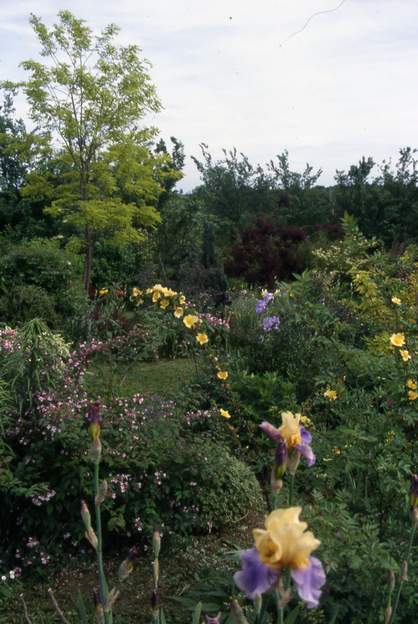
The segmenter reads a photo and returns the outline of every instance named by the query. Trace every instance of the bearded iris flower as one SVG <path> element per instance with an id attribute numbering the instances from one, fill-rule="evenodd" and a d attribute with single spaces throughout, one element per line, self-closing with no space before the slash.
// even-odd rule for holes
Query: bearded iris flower
<path id="1" fill-rule="evenodd" d="M 250 599 L 254 599 L 267 591 L 276 584 L 281 574 L 285 569 L 289 569 L 299 595 L 311 609 L 318 606 L 321 593 L 321 588 L 325 582 L 325 573 L 321 562 L 311 554 L 320 544 L 311 531 L 307 531 L 307 524 L 298 520 L 301 512 L 301 507 L 293 507 L 286 509 L 279 509 L 274 511 L 266 518 L 265 529 L 255 529 L 253 533 L 256 547 L 245 551 L 241 554 L 242 570 L 234 575 L 235 583 Z"/>
<path id="2" fill-rule="evenodd" d="M 314 465 L 316 460 L 315 456 L 311 447 L 312 437 L 310 433 L 300 424 L 301 414 L 295 414 L 288 411 L 282 413 L 282 425 L 278 429 L 266 421 L 261 423 L 260 428 L 279 445 L 281 439 L 285 442 L 289 455 L 296 453 L 303 456 L 309 466 Z"/>

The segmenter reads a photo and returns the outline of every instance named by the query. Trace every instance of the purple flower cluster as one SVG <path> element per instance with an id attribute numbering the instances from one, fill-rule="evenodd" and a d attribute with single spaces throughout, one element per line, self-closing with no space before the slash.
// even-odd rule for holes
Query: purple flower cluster
<path id="1" fill-rule="evenodd" d="M 256 312 L 257 314 L 261 314 L 265 312 L 269 303 L 274 299 L 274 294 L 267 291 L 263 293 L 262 298 L 256 301 Z"/>
<path id="2" fill-rule="evenodd" d="M 276 315 L 271 315 L 273 316 L 268 316 L 263 319 L 262 322 L 262 327 L 264 332 L 269 332 L 273 330 L 278 330 L 280 326 L 280 318 Z"/>

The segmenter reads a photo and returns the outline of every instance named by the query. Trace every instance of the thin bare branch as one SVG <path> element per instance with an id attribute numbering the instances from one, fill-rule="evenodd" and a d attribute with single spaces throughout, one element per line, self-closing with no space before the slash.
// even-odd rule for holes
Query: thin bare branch
<path id="1" fill-rule="evenodd" d="M 24 599 L 23 593 L 19 595 L 19 597 L 22 603 L 24 611 L 24 615 L 26 622 L 26 624 L 33 624 L 31 619 L 30 619 L 26 603 Z"/>
<path id="2" fill-rule="evenodd" d="M 52 588 L 48 588 L 48 593 L 56 611 L 60 618 L 63 623 L 64 624 L 71 624 L 65 616 L 58 603 L 53 592 Z"/>

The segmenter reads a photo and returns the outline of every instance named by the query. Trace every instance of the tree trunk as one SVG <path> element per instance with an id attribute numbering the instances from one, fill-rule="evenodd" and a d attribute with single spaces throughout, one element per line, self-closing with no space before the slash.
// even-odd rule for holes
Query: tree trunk
<path id="1" fill-rule="evenodd" d="M 87 294 L 89 294 L 90 280 L 92 263 L 93 243 L 92 232 L 90 227 L 86 225 L 85 232 L 85 246 L 84 259 L 83 282 L 84 288 Z"/>

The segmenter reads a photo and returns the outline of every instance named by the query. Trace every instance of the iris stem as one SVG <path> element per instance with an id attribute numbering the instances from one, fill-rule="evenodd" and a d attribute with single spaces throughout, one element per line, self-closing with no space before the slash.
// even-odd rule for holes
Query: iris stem
<path id="1" fill-rule="evenodd" d="M 390 624 L 394 624 L 396 617 L 397 610 L 404 581 L 404 578 L 401 577 L 399 584 L 398 590 L 396 595 L 391 621 L 390 619 Z M 410 538 L 406 554 L 405 561 L 408 566 L 409 560 L 411 555 L 413 543 L 418 523 L 418 522 L 414 522 L 411 532 Z"/>
<path id="2" fill-rule="evenodd" d="M 97 460 L 94 464 L 94 484 L 95 506 L 96 528 L 98 545 L 97 543 L 97 557 L 99 574 L 100 599 L 103 606 L 105 605 L 108 595 L 108 588 L 104 569 L 103 554 L 102 526 L 101 521 L 101 509 L 100 503 L 96 502 L 98 500 L 99 486 L 99 463 Z M 106 624 L 112 624 L 113 620 L 112 612 L 105 612 L 105 620 Z"/>
<path id="3" fill-rule="evenodd" d="M 295 474 L 291 474 L 291 476 L 289 484 L 288 499 L 288 503 L 289 507 L 292 505 L 293 499 L 294 486 Z"/>
<path id="4" fill-rule="evenodd" d="M 274 595 L 276 595 L 277 607 L 277 624 L 284 624 L 284 607 L 280 606 L 281 602 L 281 598 L 280 593 L 277 589 Z"/>

